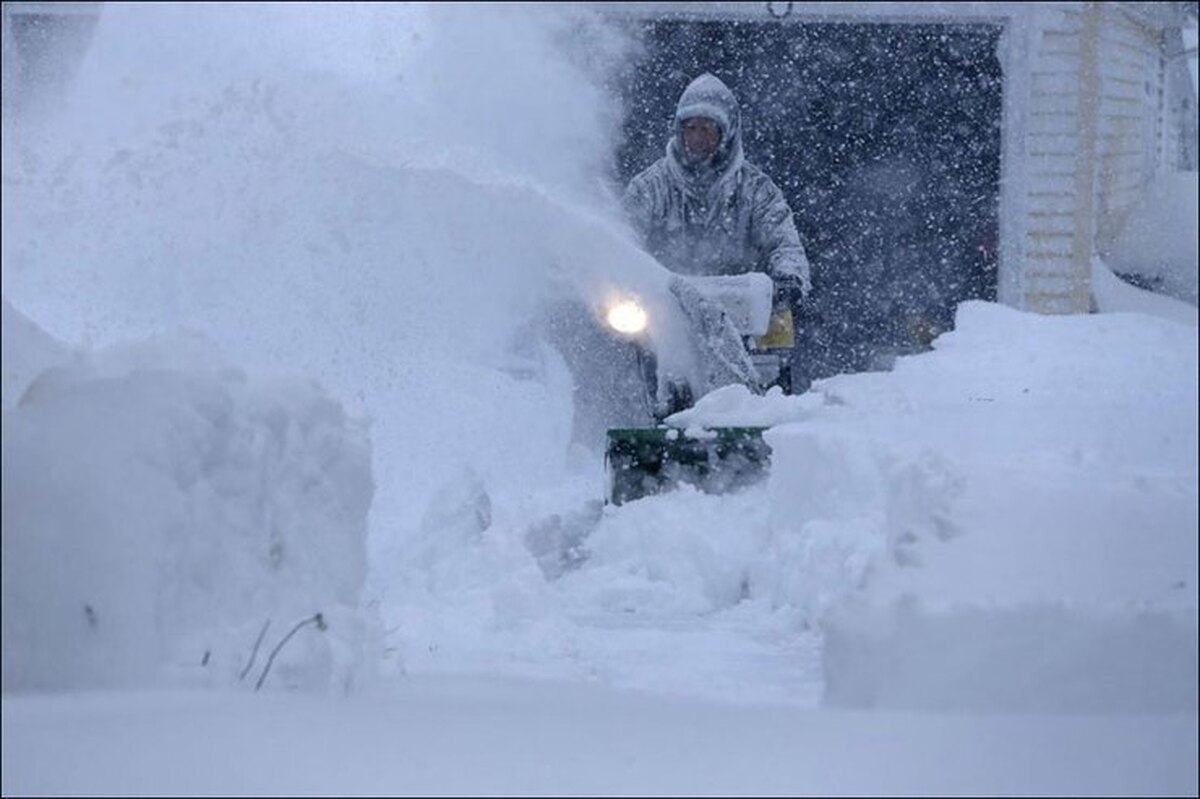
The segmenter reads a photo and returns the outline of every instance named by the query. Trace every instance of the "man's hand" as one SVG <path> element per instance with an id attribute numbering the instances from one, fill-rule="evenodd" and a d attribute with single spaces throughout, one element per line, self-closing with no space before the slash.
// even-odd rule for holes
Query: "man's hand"
<path id="1" fill-rule="evenodd" d="M 784 276 L 774 279 L 774 288 L 773 303 L 774 307 L 795 307 L 801 305 L 805 297 L 803 282 L 799 277 Z"/>

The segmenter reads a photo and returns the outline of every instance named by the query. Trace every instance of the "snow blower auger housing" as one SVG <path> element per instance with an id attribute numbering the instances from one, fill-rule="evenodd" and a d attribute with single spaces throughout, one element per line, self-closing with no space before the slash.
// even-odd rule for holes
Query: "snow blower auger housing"
<path id="1" fill-rule="evenodd" d="M 701 366 L 701 377 L 689 381 L 661 373 L 641 334 L 652 322 L 634 300 L 626 300 L 605 314 L 609 328 L 630 339 L 639 350 L 639 362 L 656 426 L 609 428 L 606 441 L 607 502 L 618 505 L 687 484 L 709 493 L 724 493 L 748 486 L 763 477 L 770 462 L 770 448 L 761 435 L 766 428 L 751 426 L 704 426 L 671 424 L 673 415 L 691 407 L 695 398 L 723 385 L 741 383 L 756 393 L 777 385 L 790 392 L 790 364 L 794 338 L 791 310 L 772 308 L 773 283 L 766 275 L 755 273 L 735 276 L 675 278 L 670 287 L 688 320 Z"/>
<path id="2" fill-rule="evenodd" d="M 770 461 L 770 449 L 762 437 L 763 427 L 720 427 L 706 429 L 700 436 L 672 427 L 660 426 L 652 428 L 613 428 L 607 433 L 606 466 L 608 474 L 608 501 L 616 505 L 669 490 L 682 483 L 692 485 L 708 493 L 724 493 L 752 484 L 761 478 Z"/>

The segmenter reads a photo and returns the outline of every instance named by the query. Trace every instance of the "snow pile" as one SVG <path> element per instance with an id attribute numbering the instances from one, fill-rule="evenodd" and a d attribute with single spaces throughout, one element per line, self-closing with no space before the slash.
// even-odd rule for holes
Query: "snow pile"
<path id="1" fill-rule="evenodd" d="M 1156 292 L 1196 305 L 1198 297 L 1198 274 L 1200 270 L 1200 250 L 1197 221 L 1200 172 L 1160 172 L 1148 186 L 1139 202 L 1134 204 L 1106 260 L 1116 273 L 1137 275 L 1146 280 Z"/>
<path id="2" fill-rule="evenodd" d="M 716 389 L 703 396 L 690 408 L 671 415 L 664 420 L 667 424 L 684 429 L 696 427 L 731 426 L 760 426 L 767 427 L 804 418 L 824 404 L 823 398 L 814 394 L 786 395 L 777 387 L 773 387 L 761 396 L 755 396 L 745 385 L 735 384 Z"/>
<path id="3" fill-rule="evenodd" d="M 773 505 L 814 541 L 859 530 L 855 555 L 875 546 L 868 568 L 842 570 L 862 580 L 862 593 L 845 592 L 823 618 L 826 703 L 837 706 L 1058 712 L 1195 711 L 1197 704 L 1197 353 L 1194 328 L 1144 316 L 1039 317 L 980 302 L 961 305 L 955 330 L 937 339 L 934 353 L 899 360 L 893 373 L 836 377 L 814 386 L 830 406 L 812 419 L 773 429 Z"/>
<path id="4" fill-rule="evenodd" d="M 1172 320 L 1195 327 L 1200 323 L 1200 313 L 1195 305 L 1166 294 L 1141 289 L 1118 277 L 1099 256 L 1093 258 L 1092 271 L 1092 293 L 1098 311 L 1105 313 L 1125 312 L 1146 314 Z"/>
<path id="5" fill-rule="evenodd" d="M 47 333 L 10 304 L 7 298 L 0 298 L 0 327 L 4 334 L 0 342 L 0 362 L 3 372 L 0 387 L 0 405 L 6 410 L 12 408 L 34 378 L 47 368 L 67 362 L 71 356 L 68 348 Z"/>
<path id="6" fill-rule="evenodd" d="M 204 339 L 183 337 L 115 348 L 42 373 L 3 419 L 3 682 L 5 691 L 175 684 L 264 686 L 312 689 L 348 688 L 375 670 L 378 637 L 361 601 L 366 572 L 366 519 L 373 489 L 366 432 L 311 381 L 253 379 L 225 365 Z M 6 314 L 3 336 L 29 342 L 14 315 Z M 290 627 L 306 618 L 312 620 L 283 643 Z"/>

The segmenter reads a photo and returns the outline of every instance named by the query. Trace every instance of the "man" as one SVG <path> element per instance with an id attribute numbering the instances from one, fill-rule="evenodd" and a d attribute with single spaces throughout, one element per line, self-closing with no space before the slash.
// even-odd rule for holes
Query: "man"
<path id="1" fill-rule="evenodd" d="M 665 156 L 631 180 L 622 200 L 627 213 L 648 251 L 670 270 L 690 275 L 719 275 L 763 271 L 774 280 L 776 304 L 789 307 L 802 301 L 811 289 L 809 265 L 794 224 L 792 212 L 777 185 L 761 170 L 743 159 L 739 106 L 730 88 L 708 72 L 693 80 L 680 97 L 674 117 L 675 131 L 668 142 Z"/>

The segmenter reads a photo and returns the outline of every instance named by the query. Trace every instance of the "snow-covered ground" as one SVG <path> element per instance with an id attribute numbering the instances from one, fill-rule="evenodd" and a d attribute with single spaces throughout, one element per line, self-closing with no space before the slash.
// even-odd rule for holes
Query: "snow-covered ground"
<path id="1" fill-rule="evenodd" d="M 3 701 L 3 783 L 5 795 L 831 795 L 1186 795 L 1195 791 L 1196 716 L 1189 714 L 1119 716 L 798 711 L 789 707 L 724 704 L 618 691 L 603 686 L 464 678 L 412 677 L 374 695 L 343 698 L 160 693 L 8 697 Z"/>
<path id="2" fill-rule="evenodd" d="M 763 484 L 720 498 L 686 490 L 617 507 L 603 506 L 600 456 L 574 433 L 571 371 L 554 349 L 518 336 L 540 301 L 567 287 L 581 296 L 662 289 L 663 274 L 609 217 L 589 176 L 609 145 L 614 111 L 598 86 L 624 44 L 600 27 L 567 28 L 560 17 L 516 7 L 316 6 L 297 16 L 286 6 L 113 6 L 104 13 L 73 100 L 46 120 L 5 120 L 3 203 L 3 793 L 651 793 L 1196 794 L 1197 788 L 1197 330 L 1195 305 L 1134 290 L 1096 262 L 1097 315 L 1046 318 L 987 303 L 966 303 L 931 353 L 900 359 L 892 372 L 836 376 L 798 397 L 715 391 L 677 423 L 767 423 L 774 464 Z M 555 43 L 584 41 L 596 62 L 562 60 Z"/>

